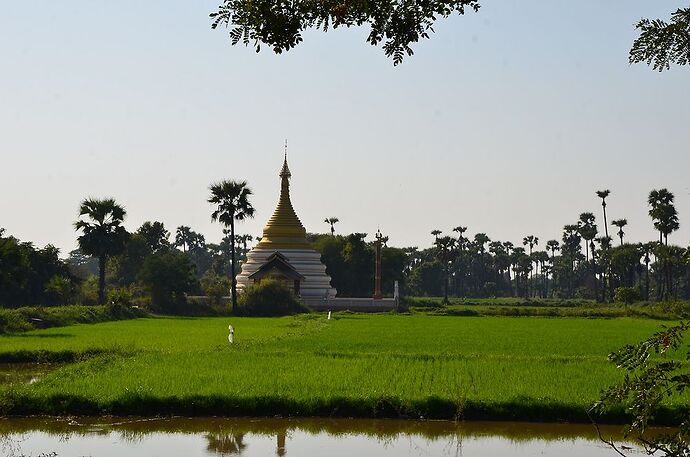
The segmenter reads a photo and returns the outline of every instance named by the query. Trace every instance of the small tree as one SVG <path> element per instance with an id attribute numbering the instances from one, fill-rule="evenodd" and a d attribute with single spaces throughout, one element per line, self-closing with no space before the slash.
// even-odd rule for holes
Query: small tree
<path id="1" fill-rule="evenodd" d="M 223 275 L 219 275 L 209 269 L 202 277 L 200 281 L 202 289 L 213 305 L 220 306 L 223 296 L 227 296 L 231 288 L 231 282 L 229 278 Z"/>
<path id="2" fill-rule="evenodd" d="M 626 307 L 640 300 L 641 296 L 638 288 L 634 287 L 618 287 L 615 291 L 615 301 L 618 302 L 623 303 Z"/>
<path id="3" fill-rule="evenodd" d="M 197 281 L 194 266 L 190 261 L 189 257 L 178 251 L 164 250 L 147 257 L 143 265 L 139 280 L 147 287 L 151 295 L 151 304 L 156 308 L 166 311 L 178 312 L 186 302 L 186 297 L 185 293 L 197 287 Z"/>

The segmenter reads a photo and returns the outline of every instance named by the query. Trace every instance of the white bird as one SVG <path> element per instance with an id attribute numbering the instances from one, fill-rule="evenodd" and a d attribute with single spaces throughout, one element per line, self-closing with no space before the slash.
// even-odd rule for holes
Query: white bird
<path id="1" fill-rule="evenodd" d="M 232 325 L 229 325 L 228 328 L 229 332 L 228 339 L 229 343 L 232 344 L 234 340 L 234 329 Z"/>

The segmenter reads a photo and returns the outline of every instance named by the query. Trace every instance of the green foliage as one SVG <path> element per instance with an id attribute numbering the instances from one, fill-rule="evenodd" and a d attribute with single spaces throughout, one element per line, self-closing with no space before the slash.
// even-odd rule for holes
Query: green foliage
<path id="1" fill-rule="evenodd" d="M 672 14 L 670 23 L 657 19 L 658 20 L 641 19 L 635 27 L 640 31 L 640 35 L 634 42 L 630 52 L 630 63 L 646 63 L 659 71 L 668 70 L 671 64 L 686 65 L 690 64 L 690 8 L 678 9 Z"/>
<path id="2" fill-rule="evenodd" d="M 147 313 L 140 309 L 132 308 L 128 306 L 96 306 L 67 305 L 56 307 L 25 307 L 9 310 L 0 309 L 0 334 L 21 332 L 30 330 L 34 328 L 42 328 L 61 327 L 81 323 L 95 323 L 115 320 L 132 319 L 147 316 Z"/>
<path id="3" fill-rule="evenodd" d="M 198 289 L 198 283 L 193 265 L 186 255 L 177 251 L 169 250 L 164 250 L 148 256 L 144 262 L 140 275 L 140 280 L 150 293 L 152 308 L 167 312 L 179 312 L 186 301 L 186 293 Z"/>
<path id="4" fill-rule="evenodd" d="M 373 293 L 374 283 L 374 273 L 375 251 L 373 244 L 365 241 L 366 233 L 354 233 L 344 236 L 340 235 L 310 234 L 308 238 L 315 250 L 321 254 L 321 259 L 332 279 L 331 283 L 338 291 L 338 297 L 358 297 L 369 296 Z M 403 249 L 383 246 L 382 251 L 381 267 L 382 271 L 382 290 L 384 294 L 393 295 L 394 282 L 398 281 L 401 287 L 405 286 L 406 278 L 403 272 L 407 259 L 407 255 Z"/>
<path id="5" fill-rule="evenodd" d="M 21 242 L 12 236 L 6 237 L 0 236 L 0 306 L 15 307 L 31 304 L 45 304 L 49 305 L 66 303 L 72 298 L 67 283 L 76 283 L 77 279 L 70 271 L 67 265 L 59 257 L 59 250 L 52 245 L 48 245 L 42 249 L 37 249 L 31 243 Z M 64 287 L 59 287 L 61 281 Z"/>
<path id="6" fill-rule="evenodd" d="M 641 300 L 641 295 L 638 288 L 634 287 L 620 287 L 615 290 L 615 301 L 621 303 L 625 304 L 627 306 L 631 305 L 636 302 Z"/>
<path id="7" fill-rule="evenodd" d="M 683 337 L 690 327 L 689 323 L 681 323 L 658 332 L 651 337 L 637 344 L 629 344 L 609 355 L 610 361 L 627 373 L 623 381 L 609 388 L 602 397 L 592 408 L 595 412 L 603 412 L 623 404 L 632 417 L 632 422 L 625 428 L 625 438 L 633 437 L 643 445 L 648 455 L 662 455 L 672 457 L 681 457 L 690 455 L 690 416 L 686 408 L 677 429 L 666 433 L 647 433 L 648 426 L 662 408 L 670 399 L 679 397 L 690 388 L 690 354 Z"/>
<path id="8" fill-rule="evenodd" d="M 331 0 L 316 2 L 306 0 L 290 1 L 263 0 L 248 2 L 240 0 L 224 0 L 217 11 L 211 14 L 213 28 L 228 27 L 232 44 L 242 43 L 246 45 L 252 44 L 258 53 L 261 44 L 267 45 L 277 53 L 289 50 L 301 42 L 303 31 L 310 28 L 326 31 L 332 28 L 360 26 L 367 24 L 371 27 L 366 41 L 373 45 L 381 43 L 386 56 L 392 58 L 395 65 L 399 64 L 405 56 L 414 54 L 410 45 L 428 37 L 438 17 L 445 18 L 455 13 L 464 14 L 466 7 L 476 11 L 480 8 L 478 0 L 436 0 L 414 3 L 397 0 L 389 0 L 373 2 L 344 2 Z"/>
<path id="9" fill-rule="evenodd" d="M 242 315 L 249 316 L 283 316 L 309 311 L 282 282 L 271 279 L 264 279 L 258 284 L 253 284 L 246 288 L 240 299 L 240 303 L 239 311 Z"/>
<path id="10" fill-rule="evenodd" d="M 99 289 L 98 280 L 97 276 L 92 275 L 82 282 L 79 288 L 79 303 L 86 305 L 93 305 L 98 303 L 98 293 Z"/>
<path id="11" fill-rule="evenodd" d="M 58 275 L 53 275 L 46 284 L 45 289 L 46 292 L 54 297 L 54 302 L 59 303 L 67 303 L 72 302 L 75 295 L 75 286 L 70 278 Z"/>
<path id="12" fill-rule="evenodd" d="M 231 280 L 226 276 L 217 274 L 209 269 L 201 279 L 201 287 L 204 292 L 209 298 L 212 304 L 216 306 L 220 305 L 223 297 L 227 296 L 230 292 L 231 286 Z"/>
<path id="13" fill-rule="evenodd" d="M 31 329 L 32 327 L 23 317 L 20 313 L 15 310 L 7 310 L 0 307 L 0 334 L 20 332 Z"/>
<path id="14" fill-rule="evenodd" d="M 162 249 L 170 247 L 169 236 L 170 238 L 170 232 L 166 230 L 163 223 L 156 221 L 153 222 L 147 221 L 136 231 L 143 239 L 151 252 L 156 252 Z"/>

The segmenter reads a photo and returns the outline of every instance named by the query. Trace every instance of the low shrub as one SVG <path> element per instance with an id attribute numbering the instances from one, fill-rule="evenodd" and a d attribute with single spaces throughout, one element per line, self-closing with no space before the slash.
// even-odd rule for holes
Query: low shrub
<path id="1" fill-rule="evenodd" d="M 240 297 L 239 304 L 239 314 L 247 316 L 279 316 L 295 314 L 308 311 L 308 308 L 281 282 L 270 279 L 264 279 L 259 284 L 255 284 L 248 286 Z"/>
<path id="2" fill-rule="evenodd" d="M 39 306 L 35 307 L 24 307 L 11 310 L 0 309 L 0 334 L 7 333 L 15 333 L 40 328 L 60 327 L 78 323 L 94 323 L 110 321 L 131 319 L 149 316 L 144 310 L 127 306 L 121 302 L 104 306 L 93 306 L 73 305 L 50 307 Z"/>
<path id="3" fill-rule="evenodd" d="M 32 327 L 21 315 L 14 310 L 9 310 L 0 308 L 0 334 L 20 332 L 23 331 L 30 330 Z"/>

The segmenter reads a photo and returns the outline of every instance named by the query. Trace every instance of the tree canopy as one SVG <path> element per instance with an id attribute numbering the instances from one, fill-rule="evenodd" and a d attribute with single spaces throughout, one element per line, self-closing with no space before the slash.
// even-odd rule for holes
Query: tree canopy
<path id="1" fill-rule="evenodd" d="M 370 31 L 365 41 L 375 46 L 381 44 L 386 56 L 393 59 L 394 66 L 400 64 L 406 56 L 413 55 L 412 45 L 423 38 L 428 38 L 437 20 L 456 14 L 463 15 L 467 9 L 478 11 L 480 7 L 479 0 L 428 0 L 416 2 L 401 0 L 251 0 L 223 0 L 217 11 L 210 14 L 213 29 L 224 27 L 228 29 L 232 44 L 252 45 L 258 53 L 263 45 L 269 46 L 276 54 L 290 50 L 303 41 L 303 32 L 311 28 L 326 31 L 340 27 L 369 26 Z M 690 8 L 681 8 L 672 13 L 670 23 L 660 19 L 641 19 L 635 26 L 641 33 L 634 42 L 629 55 L 630 63 L 646 63 L 659 71 L 669 69 L 671 64 L 686 65 L 690 62 Z"/>
<path id="2" fill-rule="evenodd" d="M 637 23 L 636 28 L 640 31 L 640 35 L 634 42 L 629 55 L 630 63 L 646 63 L 659 71 L 668 70 L 671 64 L 686 65 L 690 64 L 690 8 L 676 10 L 671 17 L 671 21 L 667 22 L 659 19 L 654 20 L 642 19 Z"/>
<path id="3" fill-rule="evenodd" d="M 411 45 L 428 36 L 438 18 L 445 18 L 453 14 L 464 14 L 467 8 L 476 11 L 480 8 L 479 0 L 428 0 L 417 2 L 398 0 L 356 0 L 352 1 L 332 0 L 224 0 L 216 12 L 211 13 L 212 28 L 228 27 L 232 44 L 242 43 L 246 45 L 252 44 L 258 53 L 262 44 L 267 45 L 277 53 L 290 50 L 303 41 L 302 35 L 305 30 L 311 28 L 326 31 L 337 28 L 369 25 L 371 29 L 365 41 L 375 46 L 381 44 L 386 56 L 393 59 L 394 66 L 401 63 L 404 57 L 413 55 Z"/>

